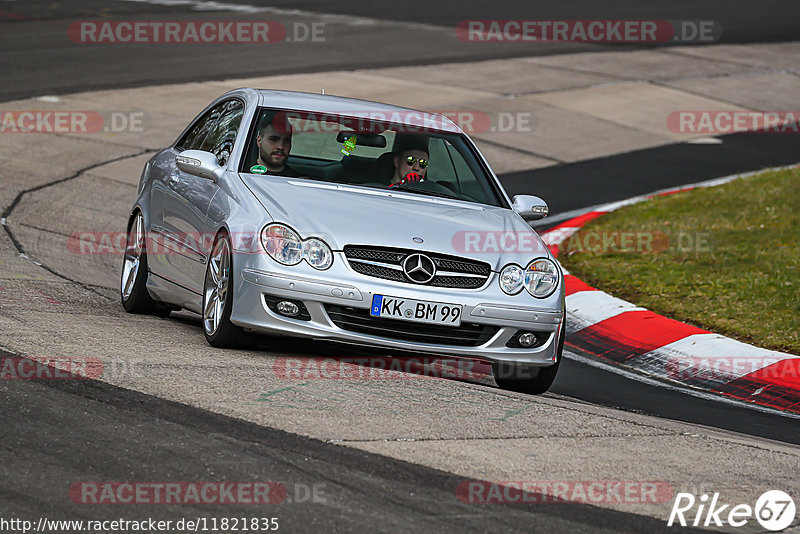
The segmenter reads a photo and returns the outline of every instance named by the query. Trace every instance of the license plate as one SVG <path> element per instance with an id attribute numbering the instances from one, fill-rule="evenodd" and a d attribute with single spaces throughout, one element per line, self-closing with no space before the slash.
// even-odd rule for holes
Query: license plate
<path id="1" fill-rule="evenodd" d="M 462 305 L 423 301 L 380 295 L 374 295 L 370 312 L 370 316 L 398 319 L 433 324 L 439 324 L 451 326 L 459 326 L 461 321 Z"/>

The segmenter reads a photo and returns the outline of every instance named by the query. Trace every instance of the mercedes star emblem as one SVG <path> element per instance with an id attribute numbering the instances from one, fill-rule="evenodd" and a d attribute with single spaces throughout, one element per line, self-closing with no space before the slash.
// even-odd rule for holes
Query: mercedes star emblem
<path id="1" fill-rule="evenodd" d="M 402 265 L 404 272 L 409 279 L 414 282 L 420 284 L 424 284 L 429 282 L 434 278 L 436 270 L 434 262 L 427 255 L 417 253 L 407 256 Z"/>

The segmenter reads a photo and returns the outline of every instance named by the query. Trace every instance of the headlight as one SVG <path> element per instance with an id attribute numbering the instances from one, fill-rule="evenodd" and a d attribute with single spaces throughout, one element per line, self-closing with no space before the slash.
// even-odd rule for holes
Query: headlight
<path id="1" fill-rule="evenodd" d="M 295 265 L 304 259 L 315 269 L 324 270 L 330 267 L 333 261 L 333 255 L 329 246 L 321 239 L 313 238 L 303 241 L 295 231 L 285 225 L 274 223 L 263 228 L 261 235 L 262 244 L 267 253 L 274 259 L 283 265 Z"/>
<path id="2" fill-rule="evenodd" d="M 534 260 L 529 264 L 525 270 L 524 284 L 528 292 L 533 296 L 539 298 L 543 298 L 547 297 L 553 293 L 558 285 L 559 273 L 558 269 L 554 263 L 548 259 L 543 258 Z"/>
<path id="3" fill-rule="evenodd" d="M 331 250 L 328 245 L 321 240 L 316 238 L 311 238 L 304 242 L 303 243 L 303 255 L 307 262 L 313 267 L 320 270 L 325 270 L 333 263 L 333 255 Z"/>
<path id="4" fill-rule="evenodd" d="M 270 224 L 262 230 L 261 238 L 263 247 L 270 256 L 278 262 L 285 265 L 295 265 L 303 259 L 303 244 L 299 237 L 294 231 L 287 227 L 279 224 Z"/>
<path id="5" fill-rule="evenodd" d="M 503 269 L 500 274 L 499 281 L 502 290 L 506 293 L 512 295 L 519 293 L 523 288 L 525 280 L 525 271 L 519 266 L 514 264 L 510 264 Z"/>

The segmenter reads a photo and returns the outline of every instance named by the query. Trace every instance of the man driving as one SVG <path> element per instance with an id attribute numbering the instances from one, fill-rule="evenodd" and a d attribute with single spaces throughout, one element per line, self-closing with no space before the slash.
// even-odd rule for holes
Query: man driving
<path id="1" fill-rule="evenodd" d="M 406 146 L 399 151 L 397 155 L 393 157 L 393 161 L 395 168 L 389 187 L 395 187 L 403 184 L 417 182 L 424 182 L 429 162 L 429 156 L 427 148 L 427 139 L 424 140 L 411 138 L 401 143 Z"/>
<path id="2" fill-rule="evenodd" d="M 257 164 L 266 167 L 268 174 L 298 178 L 299 174 L 286 164 L 291 149 L 292 137 L 292 128 L 283 113 L 279 113 L 273 116 L 265 116 L 260 124 L 256 142 L 259 152 Z"/>

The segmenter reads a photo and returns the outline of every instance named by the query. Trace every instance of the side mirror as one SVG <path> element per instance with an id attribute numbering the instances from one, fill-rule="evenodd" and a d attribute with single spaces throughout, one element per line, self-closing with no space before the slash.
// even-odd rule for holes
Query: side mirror
<path id="1" fill-rule="evenodd" d="M 185 150 L 175 157 L 177 166 L 181 171 L 203 178 L 209 179 L 216 182 L 221 178 L 224 168 L 217 164 L 216 156 L 209 152 L 198 150 Z"/>
<path id="2" fill-rule="evenodd" d="M 513 199 L 512 209 L 520 215 L 525 221 L 533 221 L 545 218 L 550 211 L 545 201 L 536 196 L 526 195 L 515 195 Z"/>

